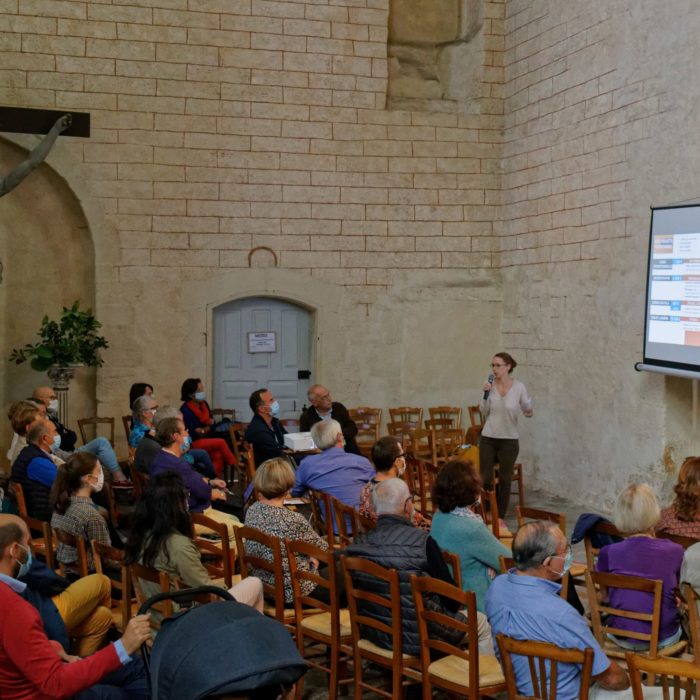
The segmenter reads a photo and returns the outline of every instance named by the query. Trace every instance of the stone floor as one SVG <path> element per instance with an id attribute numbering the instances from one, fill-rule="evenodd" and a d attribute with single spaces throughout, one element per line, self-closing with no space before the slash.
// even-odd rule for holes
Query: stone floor
<path id="1" fill-rule="evenodd" d="M 592 507 L 581 505 L 564 498 L 552 495 L 540 490 L 528 489 L 526 493 L 526 505 L 550 511 L 562 513 L 566 516 L 567 537 L 571 536 L 572 531 L 578 517 L 581 513 L 590 511 Z M 306 674 L 303 696 L 303 700 L 323 700 L 328 697 L 327 688 L 327 676 L 319 671 L 312 670 Z M 517 528 L 517 523 L 515 517 L 515 509 L 516 501 L 511 501 L 511 512 L 506 520 L 509 527 L 514 533 Z M 585 561 L 585 557 L 582 542 L 573 547 L 575 561 Z M 367 692 L 363 697 L 367 699 L 380 696 Z M 351 684 L 348 697 L 352 696 L 352 686 Z M 497 696 L 500 700 L 506 697 L 505 694 Z M 436 696 L 440 698 L 448 696 L 441 694 Z M 419 692 L 415 697 L 420 697 Z"/>

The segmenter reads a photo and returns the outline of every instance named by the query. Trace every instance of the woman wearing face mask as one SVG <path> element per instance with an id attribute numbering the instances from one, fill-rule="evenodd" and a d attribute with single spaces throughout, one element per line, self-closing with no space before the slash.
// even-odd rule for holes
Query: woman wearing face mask
<path id="1" fill-rule="evenodd" d="M 192 447 L 206 451 L 212 459 L 217 476 L 222 477 L 227 466 L 233 468 L 236 462 L 235 457 L 225 438 L 228 438 L 227 427 L 221 432 L 217 432 L 217 425 L 211 416 L 211 410 L 207 402 L 202 381 L 198 378 L 188 378 L 183 383 L 181 389 L 181 399 L 183 403 L 180 408 L 186 428 L 192 440 Z"/>
<path id="2" fill-rule="evenodd" d="M 372 494 L 376 485 L 382 481 L 392 478 L 401 478 L 406 470 L 406 457 L 400 441 L 395 436 L 386 436 L 381 438 L 372 446 L 371 459 L 376 471 L 375 476 L 363 486 L 360 496 L 359 512 L 364 516 L 376 522 L 378 517 L 373 505 Z M 414 508 L 412 517 L 414 525 L 428 531 L 430 530 L 430 521 Z"/>
<path id="3" fill-rule="evenodd" d="M 101 492 L 104 484 L 104 473 L 100 463 L 95 456 L 89 453 L 74 453 L 58 471 L 52 489 L 51 495 L 54 511 L 51 521 L 51 526 L 62 530 L 85 540 L 89 570 L 94 571 L 93 557 L 89 543 L 92 539 L 107 545 L 112 545 L 112 540 L 105 520 L 99 512 L 91 497 L 95 493 Z M 79 574 L 77 563 L 77 552 L 75 548 L 59 542 L 56 553 L 58 561 L 64 564 L 70 574 Z"/>
<path id="4" fill-rule="evenodd" d="M 442 549 L 459 555 L 463 589 L 475 592 L 478 611 L 485 612 L 485 598 L 487 589 L 499 569 L 499 559 L 501 555 L 511 557 L 511 552 L 497 540 L 473 508 L 478 503 L 481 492 L 481 478 L 471 462 L 454 460 L 446 463 L 438 474 L 433 488 L 432 501 L 438 508 L 433 517 L 430 533 Z"/>

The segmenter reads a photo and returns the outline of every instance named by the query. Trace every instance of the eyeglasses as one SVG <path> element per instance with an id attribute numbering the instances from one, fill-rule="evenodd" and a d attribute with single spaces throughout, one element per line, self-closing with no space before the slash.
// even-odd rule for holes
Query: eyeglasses
<path id="1" fill-rule="evenodd" d="M 504 364 L 499 364 L 491 363 L 490 367 L 493 368 L 497 368 L 507 366 Z"/>
<path id="2" fill-rule="evenodd" d="M 570 544 L 568 544 L 564 554 L 560 555 L 554 554 L 550 555 L 551 558 L 560 558 L 564 559 L 569 555 L 571 554 L 572 550 L 572 548 Z"/>

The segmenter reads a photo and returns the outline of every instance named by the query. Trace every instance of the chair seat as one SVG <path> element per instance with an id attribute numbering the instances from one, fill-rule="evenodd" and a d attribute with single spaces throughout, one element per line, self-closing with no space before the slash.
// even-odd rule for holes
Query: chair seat
<path id="1" fill-rule="evenodd" d="M 428 669 L 429 673 L 446 681 L 463 685 L 468 681 L 469 673 L 469 661 L 456 656 L 449 655 L 431 663 Z M 479 687 L 488 687 L 506 683 L 500 664 L 495 656 L 488 656 L 479 654 Z"/>
<path id="2" fill-rule="evenodd" d="M 295 608 L 285 608 L 283 612 L 283 616 L 285 621 L 293 622 L 295 618 Z M 276 617 L 276 609 L 274 605 L 264 602 L 264 607 L 263 611 L 265 615 L 272 617 Z"/>
<path id="3" fill-rule="evenodd" d="M 587 569 L 587 565 L 583 563 L 577 562 L 573 562 L 569 570 L 570 577 L 574 578 L 578 578 L 584 575 Z"/>
<path id="4" fill-rule="evenodd" d="M 302 620 L 301 625 L 304 628 L 317 633 L 331 637 L 331 615 L 328 611 L 323 613 L 310 615 Z M 351 637 L 350 617 L 349 610 L 345 609 L 341 609 L 339 614 L 340 620 L 340 637 Z"/>
<path id="5" fill-rule="evenodd" d="M 630 650 L 617 645 L 616 643 L 609 639 L 606 639 L 602 650 L 610 657 L 625 659 L 627 654 Z M 657 650 L 658 656 L 663 657 L 669 657 L 676 656 L 684 651 L 687 646 L 687 641 L 683 640 L 673 644 Z M 643 655 L 648 654 L 644 649 L 634 653 L 639 653 Z"/>
<path id="6" fill-rule="evenodd" d="M 388 659 L 392 659 L 393 655 L 392 650 L 385 649 L 366 639 L 360 639 L 358 642 L 358 647 L 364 651 L 368 651 Z M 419 663 L 419 658 L 403 653 L 401 658 L 404 660 L 413 660 L 417 663 Z"/>

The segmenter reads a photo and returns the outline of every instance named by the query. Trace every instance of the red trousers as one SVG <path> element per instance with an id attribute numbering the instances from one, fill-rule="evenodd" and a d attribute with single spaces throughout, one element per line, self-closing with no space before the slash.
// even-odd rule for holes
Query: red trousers
<path id="1" fill-rule="evenodd" d="M 205 450 L 211 458 L 215 470 L 218 477 L 222 477 L 224 473 L 224 469 L 226 465 L 234 465 L 236 461 L 235 457 L 224 438 L 200 438 L 193 442 L 192 447 Z"/>

